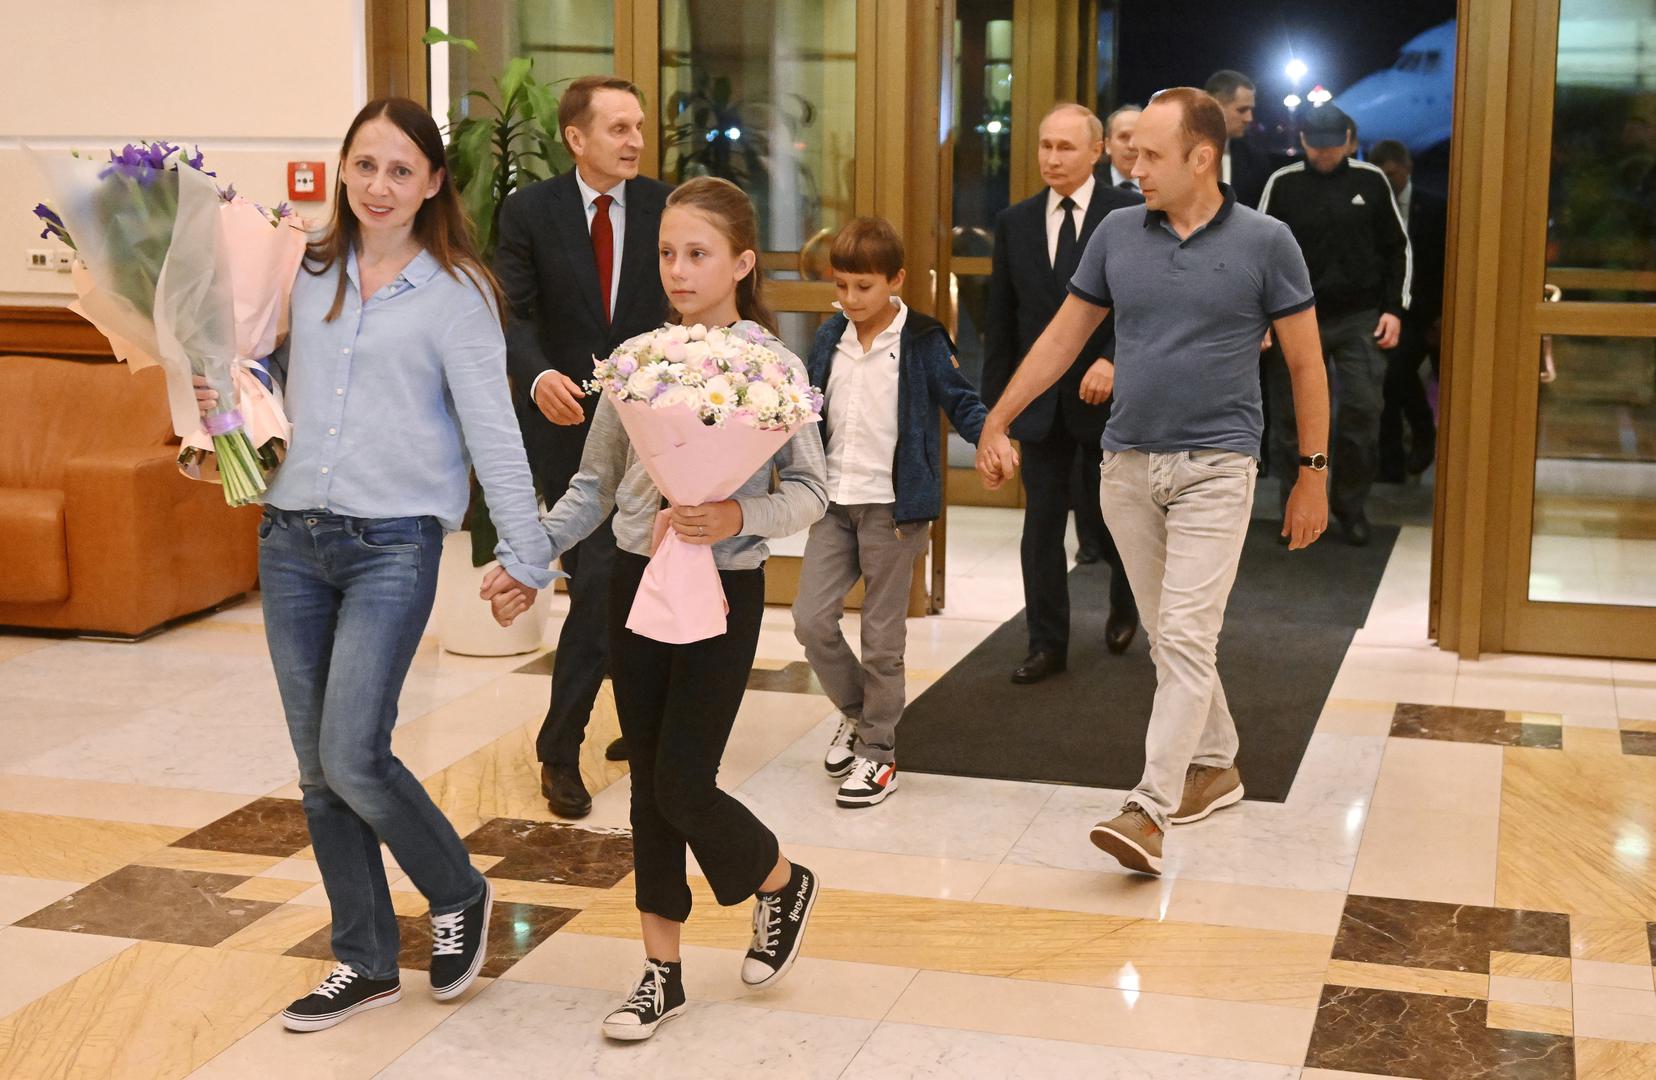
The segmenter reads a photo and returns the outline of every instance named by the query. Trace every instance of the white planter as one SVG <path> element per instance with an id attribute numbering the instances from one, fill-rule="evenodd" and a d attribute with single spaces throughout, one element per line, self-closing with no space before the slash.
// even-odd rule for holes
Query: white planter
<path id="1" fill-rule="evenodd" d="M 532 652 L 541 646 L 549 613 L 548 590 L 542 590 L 533 606 L 509 627 L 501 627 L 492 617 L 490 605 L 478 597 L 483 578 L 494 562 L 480 568 L 472 566 L 470 533 L 461 530 L 445 537 L 434 614 L 434 620 L 440 647 L 446 651 L 468 656 L 506 656 Z"/>

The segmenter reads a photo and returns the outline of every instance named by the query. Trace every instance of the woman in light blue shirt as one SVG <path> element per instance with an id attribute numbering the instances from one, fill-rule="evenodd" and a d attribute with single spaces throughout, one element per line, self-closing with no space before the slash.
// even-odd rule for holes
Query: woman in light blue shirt
<path id="1" fill-rule="evenodd" d="M 358 114 L 344 140 L 334 219 L 311 249 L 293 289 L 291 335 L 272 363 L 293 428 L 287 457 L 266 494 L 260 533 L 260 574 L 267 639 L 298 761 L 304 810 L 332 913 L 336 968 L 317 988 L 282 1013 L 287 1028 L 304 1031 L 331 1027 L 358 1011 L 392 1003 L 400 996 L 398 927 L 380 853 L 382 840 L 430 904 L 433 940 L 430 986 L 440 1001 L 456 997 L 474 981 L 484 957 L 491 892 L 452 825 L 390 749 L 400 691 L 433 605 L 443 534 L 458 527 L 469 498 L 468 466 L 476 469 L 502 541 L 496 552 L 504 571 L 531 593 L 551 583 L 552 546 L 540 524 L 530 470 L 509 398 L 498 288 L 474 249 L 434 120 L 419 104 L 396 98 L 373 101 Z"/>

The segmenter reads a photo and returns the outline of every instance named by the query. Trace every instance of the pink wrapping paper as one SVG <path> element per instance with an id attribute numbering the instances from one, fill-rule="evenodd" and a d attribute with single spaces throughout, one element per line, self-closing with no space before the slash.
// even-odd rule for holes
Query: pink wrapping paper
<path id="1" fill-rule="evenodd" d="M 759 429 L 737 422 L 721 427 L 706 426 L 688 406 L 676 405 L 658 409 L 644 403 L 612 400 L 634 448 L 654 484 L 673 506 L 694 506 L 728 499 L 785 444 L 793 432 L 783 429 Z M 685 644 L 721 635 L 726 631 L 728 607 L 711 546 L 685 543 L 668 525 L 668 510 L 657 516 L 654 550 L 625 624 L 633 632 L 668 644 Z"/>

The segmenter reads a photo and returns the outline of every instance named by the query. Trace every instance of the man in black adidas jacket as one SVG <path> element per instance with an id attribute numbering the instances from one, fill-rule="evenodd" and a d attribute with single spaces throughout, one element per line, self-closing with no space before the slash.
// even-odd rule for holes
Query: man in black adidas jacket
<path id="1" fill-rule="evenodd" d="M 1385 174 L 1376 166 L 1351 158 L 1356 148 L 1353 122 L 1335 106 L 1314 108 L 1302 125 L 1301 140 L 1307 159 L 1276 171 L 1265 186 L 1258 209 L 1287 223 L 1305 257 L 1315 295 L 1323 352 L 1329 363 L 1335 410 L 1330 461 L 1330 508 L 1349 544 L 1363 546 L 1371 533 L 1364 506 L 1378 470 L 1378 439 L 1387 361 L 1382 352 L 1398 345 L 1402 315 L 1410 306 L 1412 265 L 1408 239 Z M 1267 359 L 1271 425 L 1269 444 L 1272 473 L 1284 479 L 1281 499 L 1285 503 L 1299 453 L 1288 371 L 1279 353 Z"/>

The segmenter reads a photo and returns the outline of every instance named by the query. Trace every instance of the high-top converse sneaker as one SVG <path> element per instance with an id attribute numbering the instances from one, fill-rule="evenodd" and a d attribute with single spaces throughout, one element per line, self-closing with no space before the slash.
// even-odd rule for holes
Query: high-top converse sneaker
<path id="1" fill-rule="evenodd" d="M 898 787 L 897 771 L 894 764 L 876 762 L 867 758 L 857 757 L 847 777 L 837 793 L 836 804 L 843 808 L 854 808 L 872 806 L 882 801 Z"/>
<path id="2" fill-rule="evenodd" d="M 396 976 L 386 980 L 372 980 L 360 975 L 349 965 L 341 963 L 337 965 L 315 989 L 286 1008 L 281 1015 L 283 1026 L 292 1031 L 317 1031 L 337 1025 L 355 1013 L 395 1003 L 400 997 L 400 981 Z"/>
<path id="3" fill-rule="evenodd" d="M 459 912 L 431 916 L 433 944 L 430 974 L 431 991 L 438 1000 L 449 1000 L 462 994 L 476 978 L 484 964 L 492 896 L 492 885 L 485 878 L 485 889 L 481 898 Z"/>
<path id="4" fill-rule="evenodd" d="M 855 757 L 852 749 L 856 736 L 856 719 L 842 715 L 838 726 L 824 757 L 824 767 L 829 777 L 842 778 L 851 770 Z"/>
<path id="5" fill-rule="evenodd" d="M 789 882 L 776 893 L 758 893 L 753 917 L 754 935 L 742 967 L 742 980 L 750 986 L 764 986 L 778 980 L 791 968 L 800 947 L 803 931 L 817 897 L 818 883 L 815 873 L 794 862 Z"/>
<path id="6" fill-rule="evenodd" d="M 682 982 L 681 962 L 659 962 L 647 959 L 643 975 L 626 1002 L 606 1017 L 602 1025 L 603 1034 L 616 1040 L 637 1041 L 649 1038 L 659 1025 L 683 1012 L 686 1006 Z"/>

